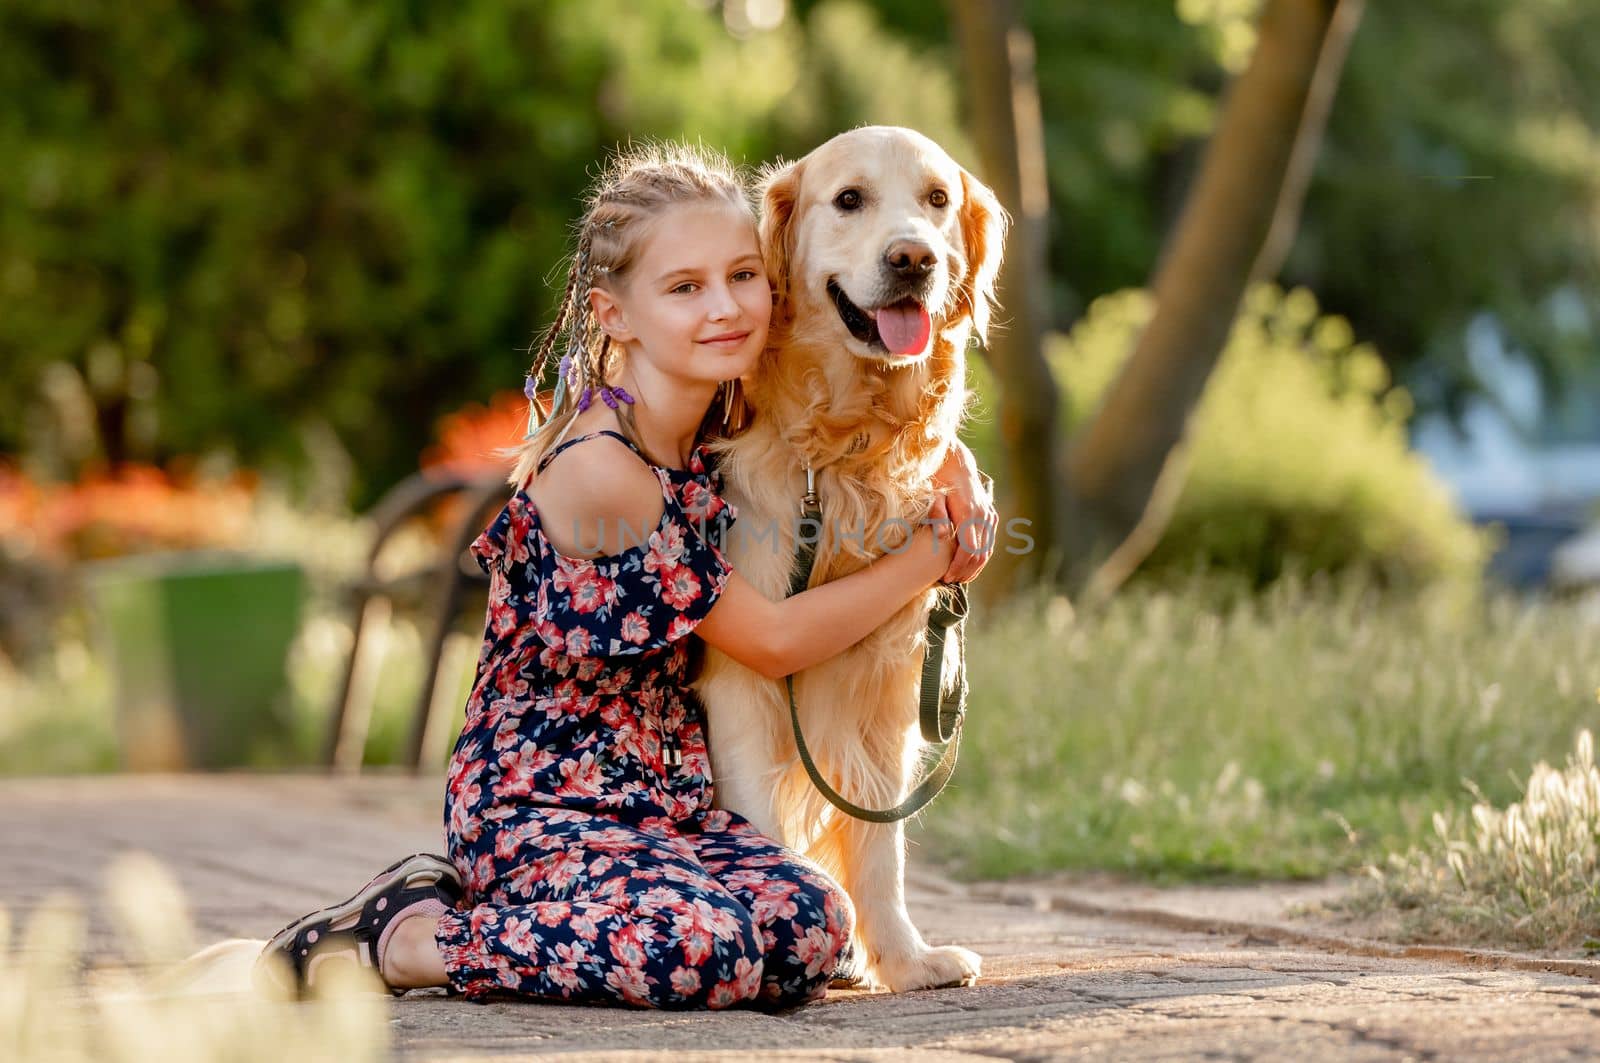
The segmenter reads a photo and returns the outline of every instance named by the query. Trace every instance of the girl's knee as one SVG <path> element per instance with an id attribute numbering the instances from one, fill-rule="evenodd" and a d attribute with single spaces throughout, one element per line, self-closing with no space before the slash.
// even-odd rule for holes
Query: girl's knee
<path id="1" fill-rule="evenodd" d="M 775 920 L 768 927 L 763 994 L 763 1004 L 778 1007 L 794 1006 L 822 996 L 850 941 L 854 923 L 853 906 L 843 890 L 822 876 L 803 876 L 799 881 L 801 887 L 793 897 L 795 915 Z"/>
<path id="2" fill-rule="evenodd" d="M 729 895 L 692 891 L 673 903 L 660 906 L 655 912 L 652 929 L 655 946 L 647 974 L 651 982 L 650 991 L 655 1006 L 669 1008 L 704 1007 L 720 1009 L 754 1001 L 760 996 L 765 968 L 762 931 L 745 908 Z"/>
<path id="3" fill-rule="evenodd" d="M 841 886 L 829 879 L 824 879 L 818 887 L 820 895 L 820 907 L 824 915 L 825 923 L 837 930 L 843 942 L 848 942 L 855 929 L 856 915 L 853 903 Z"/>
<path id="4" fill-rule="evenodd" d="M 800 875 L 799 889 L 795 898 L 798 914 L 796 923 L 802 933 L 818 929 L 829 938 L 839 943 L 836 950 L 842 949 L 855 930 L 855 913 L 852 901 L 842 888 L 830 878 L 819 873 Z"/>

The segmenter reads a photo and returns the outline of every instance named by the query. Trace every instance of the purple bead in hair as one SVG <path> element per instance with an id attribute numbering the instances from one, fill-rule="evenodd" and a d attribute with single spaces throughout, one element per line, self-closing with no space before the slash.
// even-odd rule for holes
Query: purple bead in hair
<path id="1" fill-rule="evenodd" d="M 530 373 L 525 378 L 524 395 L 530 402 L 535 400 L 537 392 L 537 385 L 534 376 Z"/>

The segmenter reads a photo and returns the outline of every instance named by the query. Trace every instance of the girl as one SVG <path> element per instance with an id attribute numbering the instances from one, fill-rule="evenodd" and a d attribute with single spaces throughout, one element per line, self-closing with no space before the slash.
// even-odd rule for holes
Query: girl
<path id="1" fill-rule="evenodd" d="M 727 162 L 702 151 L 654 148 L 613 162 L 587 201 L 561 306 L 529 379 L 529 392 L 557 342 L 565 340 L 552 414 L 519 449 L 510 502 L 471 548 L 491 580 L 486 634 L 465 721 L 449 767 L 446 816 L 449 861 L 421 854 L 392 866 L 347 902 L 297 920 L 268 943 L 265 966 L 302 989 L 315 982 L 320 964 L 340 960 L 372 966 L 392 990 L 444 985 L 474 1000 L 491 993 L 669 1008 L 795 1005 L 822 996 L 852 928 L 849 899 L 818 868 L 766 838 L 734 813 L 714 809 L 701 709 L 689 691 L 694 634 L 773 678 L 802 670 L 854 644 L 948 572 L 956 546 L 947 524 L 920 527 L 904 549 L 849 577 L 773 603 L 732 570 L 720 549 L 734 516 L 700 441 L 705 431 L 740 408 L 737 380 L 754 366 L 766 339 L 771 300 L 748 196 Z"/>

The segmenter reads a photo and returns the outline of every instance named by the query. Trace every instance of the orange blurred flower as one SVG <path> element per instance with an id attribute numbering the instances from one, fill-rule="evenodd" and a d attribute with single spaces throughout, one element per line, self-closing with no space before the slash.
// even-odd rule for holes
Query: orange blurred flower
<path id="1" fill-rule="evenodd" d="M 248 531 L 256 487 L 253 477 L 239 474 L 225 480 L 201 481 L 151 466 L 126 465 L 112 472 L 93 474 L 74 484 L 38 485 L 14 469 L 0 467 L 0 538 L 20 545 L 24 550 L 63 560 L 87 560 L 153 551 L 231 547 L 243 541 Z"/>
<path id="2" fill-rule="evenodd" d="M 427 472 L 446 472 L 467 476 L 496 472 L 509 472 L 512 462 L 496 453 L 499 449 L 518 445 L 527 431 L 528 401 L 521 393 L 509 391 L 493 395 L 487 408 L 475 402 L 440 419 L 438 426 L 438 441 L 422 453 L 421 466 Z M 541 394 L 541 416 L 548 409 L 549 397 Z"/>

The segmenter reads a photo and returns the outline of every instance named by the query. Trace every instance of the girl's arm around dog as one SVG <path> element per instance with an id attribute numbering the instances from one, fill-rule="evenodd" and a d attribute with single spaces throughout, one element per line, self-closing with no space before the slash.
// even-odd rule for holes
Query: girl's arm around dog
<path id="1" fill-rule="evenodd" d="M 774 603 L 736 572 L 732 575 L 721 597 L 695 630 L 706 642 L 768 678 L 781 678 L 831 658 L 861 640 L 940 579 L 949 566 L 956 547 L 953 530 L 940 505 L 929 517 L 934 523 L 917 528 L 906 549 L 880 557 L 864 569 Z"/>

